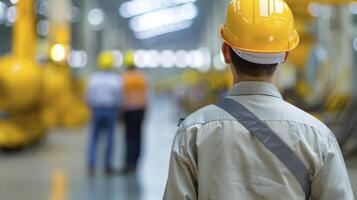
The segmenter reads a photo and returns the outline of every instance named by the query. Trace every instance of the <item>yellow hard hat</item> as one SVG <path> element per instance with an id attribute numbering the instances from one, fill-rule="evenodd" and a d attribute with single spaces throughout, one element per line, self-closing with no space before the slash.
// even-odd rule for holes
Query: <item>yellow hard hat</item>
<path id="1" fill-rule="evenodd" d="M 97 65 L 100 69 L 104 70 L 108 70 L 113 69 L 114 65 L 114 57 L 112 53 L 113 52 L 108 51 L 104 51 L 100 53 L 97 60 Z"/>
<path id="2" fill-rule="evenodd" d="M 124 66 L 128 68 L 131 68 L 135 66 L 135 62 L 134 57 L 135 59 L 135 54 L 133 50 L 129 50 L 131 51 L 127 51 L 124 55 Z"/>
<path id="3" fill-rule="evenodd" d="M 232 0 L 228 8 L 226 18 L 225 24 L 222 25 L 220 30 L 223 40 L 232 47 L 245 51 L 260 53 L 278 53 L 290 51 L 298 45 L 299 41 L 299 36 L 295 28 L 293 15 L 288 5 L 282 0 Z"/>

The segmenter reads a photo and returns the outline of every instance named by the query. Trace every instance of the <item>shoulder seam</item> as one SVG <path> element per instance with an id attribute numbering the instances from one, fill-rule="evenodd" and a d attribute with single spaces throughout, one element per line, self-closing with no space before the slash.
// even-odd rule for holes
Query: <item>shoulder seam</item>
<path id="1" fill-rule="evenodd" d="M 217 120 L 212 120 L 204 122 L 199 123 L 195 123 L 187 125 L 184 124 L 186 123 L 182 123 L 180 126 L 180 129 L 186 129 L 196 125 L 204 125 L 215 122 L 220 121 L 220 122 L 225 121 L 237 121 L 235 122 L 240 123 L 235 119 L 215 119 Z M 280 122 L 290 122 L 298 124 L 312 128 L 320 132 L 322 131 L 324 131 L 319 128 L 316 127 L 309 124 L 304 123 L 292 120 L 261 120 L 264 122 L 275 122 L 273 121 Z M 327 130 L 329 130 L 328 127 Z"/>
<path id="2" fill-rule="evenodd" d="M 186 123 L 182 123 L 180 127 L 184 128 L 182 129 L 193 127 L 191 126 L 199 125 L 203 125 L 219 121 L 235 121 L 239 122 L 237 120 L 233 119 L 218 119 L 216 120 L 212 120 L 204 122 L 199 123 L 195 123 L 187 125 L 184 124 Z"/>
<path id="3" fill-rule="evenodd" d="M 308 124 L 292 120 L 264 120 L 262 121 L 270 122 L 270 121 L 272 122 L 277 121 L 281 121 L 290 122 L 302 125 L 307 126 L 316 130 L 322 131 L 321 129 L 310 124 Z"/>

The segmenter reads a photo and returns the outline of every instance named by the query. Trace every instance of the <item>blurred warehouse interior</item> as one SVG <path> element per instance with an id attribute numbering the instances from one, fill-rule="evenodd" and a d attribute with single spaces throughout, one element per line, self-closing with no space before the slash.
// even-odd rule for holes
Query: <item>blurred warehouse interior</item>
<path id="1" fill-rule="evenodd" d="M 96 69 L 96 58 L 99 53 L 108 50 L 112 53 L 118 73 L 122 72 L 125 63 L 133 63 L 151 78 L 152 99 L 167 95 L 174 101 L 178 111 L 174 111 L 177 119 L 188 114 L 201 107 L 216 102 L 219 97 L 223 97 L 232 85 L 232 78 L 220 52 L 221 41 L 218 30 L 224 18 L 224 14 L 229 1 L 204 0 L 21 0 L 0 0 L 0 149 L 25 149 L 59 128 L 77 130 L 83 129 L 90 119 L 90 112 L 84 100 L 87 77 Z M 357 1 L 341 0 L 286 0 L 292 9 L 295 17 L 295 23 L 300 35 L 300 44 L 289 56 L 288 60 L 280 69 L 278 84 L 286 100 L 311 113 L 324 122 L 334 131 L 343 151 L 346 156 L 353 155 L 357 150 L 357 82 L 355 78 L 357 74 Z"/>

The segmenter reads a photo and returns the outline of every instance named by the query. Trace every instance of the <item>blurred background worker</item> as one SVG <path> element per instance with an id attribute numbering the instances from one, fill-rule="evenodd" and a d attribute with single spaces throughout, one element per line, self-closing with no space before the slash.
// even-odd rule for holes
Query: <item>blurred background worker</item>
<path id="1" fill-rule="evenodd" d="M 293 15 L 288 5 L 282 0 L 270 0 L 266 1 L 252 0 L 233 0 L 229 5 L 225 22 L 221 27 L 221 36 L 224 41 L 222 48 L 225 62 L 231 66 L 235 84 L 226 99 L 218 104 L 205 107 L 194 113 L 181 124 L 177 132 L 174 142 L 171 157 L 169 175 L 164 199 L 170 200 L 191 199 L 230 199 L 239 197 L 246 200 L 267 199 L 326 199 L 353 200 L 354 196 L 345 164 L 339 146 L 333 133 L 321 122 L 307 113 L 284 101 L 276 86 L 276 73 L 290 51 L 297 47 L 299 40 L 299 36 L 295 28 Z"/>
<path id="2" fill-rule="evenodd" d="M 134 64 L 134 56 L 133 52 L 128 52 L 125 56 L 124 61 L 127 68 L 126 72 L 122 73 L 123 87 L 123 115 L 125 126 L 126 148 L 125 166 L 122 171 L 122 173 L 126 173 L 135 171 L 141 151 L 142 127 L 143 122 L 145 114 L 147 103 L 147 89 L 148 85 L 147 80 L 144 74 L 139 71 Z"/>
<path id="3" fill-rule="evenodd" d="M 100 71 L 95 72 L 92 74 L 88 83 L 87 100 L 89 105 L 92 110 L 92 126 L 91 135 L 89 143 L 88 156 L 88 167 L 89 173 L 93 173 L 96 162 L 96 150 L 99 137 L 101 133 L 106 136 L 105 157 L 105 171 L 108 175 L 113 172 L 112 165 L 113 139 L 115 130 L 116 118 L 118 114 L 119 105 L 120 105 L 121 80 L 117 73 L 113 71 L 112 72 L 114 63 L 112 52 L 103 51 L 99 56 L 97 62 Z"/>

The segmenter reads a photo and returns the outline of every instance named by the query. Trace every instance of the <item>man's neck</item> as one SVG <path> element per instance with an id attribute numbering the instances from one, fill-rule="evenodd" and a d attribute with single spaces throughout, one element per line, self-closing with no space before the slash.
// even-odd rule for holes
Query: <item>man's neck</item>
<path id="1" fill-rule="evenodd" d="M 235 76 L 234 82 L 235 84 L 240 82 L 247 81 L 256 81 L 267 82 L 273 84 L 275 84 L 275 80 L 274 76 L 268 76 L 270 77 L 264 76 L 259 77 L 243 76 Z"/>

